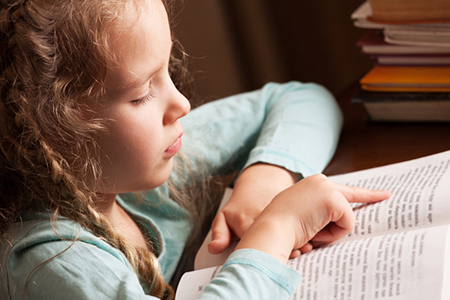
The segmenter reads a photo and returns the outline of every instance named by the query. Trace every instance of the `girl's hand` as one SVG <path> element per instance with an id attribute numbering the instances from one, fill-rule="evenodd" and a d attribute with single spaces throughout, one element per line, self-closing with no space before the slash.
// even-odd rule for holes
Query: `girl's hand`
<path id="1" fill-rule="evenodd" d="M 270 254 L 285 263 L 293 251 L 307 251 L 314 247 L 331 243 L 345 236 L 353 229 L 355 221 L 354 214 L 349 202 L 371 203 L 386 199 L 390 196 L 390 192 L 386 190 L 377 191 L 360 188 L 344 186 L 330 181 L 323 175 L 316 175 L 305 178 L 293 186 L 285 190 L 275 197 L 245 234 L 242 238 L 236 249 L 253 248 Z"/>
<path id="2" fill-rule="evenodd" d="M 267 164 L 259 163 L 251 166 L 244 170 L 236 183 L 230 200 L 216 216 L 212 224 L 212 241 L 208 247 L 209 252 L 213 254 L 218 254 L 224 251 L 229 245 L 231 241 L 240 239 L 260 214 L 279 192 L 294 184 L 297 180 L 296 175 L 283 168 Z"/>

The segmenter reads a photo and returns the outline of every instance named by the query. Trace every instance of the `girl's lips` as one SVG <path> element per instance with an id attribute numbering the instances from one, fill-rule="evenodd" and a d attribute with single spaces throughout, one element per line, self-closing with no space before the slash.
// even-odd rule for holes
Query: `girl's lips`
<path id="1" fill-rule="evenodd" d="M 170 147 L 166 149 L 164 153 L 168 156 L 170 157 L 176 154 L 180 149 L 182 145 L 182 134 L 181 134 Z"/>

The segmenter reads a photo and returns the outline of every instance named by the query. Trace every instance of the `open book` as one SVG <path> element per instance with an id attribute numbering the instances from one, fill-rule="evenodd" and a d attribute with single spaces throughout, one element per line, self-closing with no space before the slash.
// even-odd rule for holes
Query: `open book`
<path id="1" fill-rule="evenodd" d="M 401 300 L 424 299 L 450 299 L 450 151 L 437 154 L 401 163 L 340 175 L 328 177 L 333 181 L 352 186 L 359 186 L 374 189 L 390 189 L 392 194 L 391 198 L 379 203 L 367 205 L 355 204 L 356 228 L 346 237 L 331 245 L 316 249 L 288 262 L 289 266 L 299 271 L 303 277 L 302 283 L 298 286 L 292 299 L 392 299 Z M 178 290 L 176 300 L 188 300 L 195 299 L 221 267 L 213 267 L 187 273 L 182 277 Z"/>

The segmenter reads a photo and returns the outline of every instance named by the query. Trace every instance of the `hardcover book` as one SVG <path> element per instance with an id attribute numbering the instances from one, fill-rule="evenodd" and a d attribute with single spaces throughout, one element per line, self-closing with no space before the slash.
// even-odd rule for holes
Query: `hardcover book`
<path id="1" fill-rule="evenodd" d="M 428 92 L 450 92 L 450 66 L 423 66 L 419 67 L 413 66 L 390 66 L 376 65 L 365 75 L 360 80 L 363 89 L 371 91 L 379 91 Z"/>
<path id="2" fill-rule="evenodd" d="M 374 121 L 416 122 L 450 122 L 450 93 L 422 92 L 379 92 L 367 91 L 360 89 L 353 97 L 352 102 L 363 105 L 367 111 L 369 116 L 369 120 Z"/>
<path id="3" fill-rule="evenodd" d="M 388 0 L 369 0 L 372 12 L 372 20 L 383 22 L 441 22 L 450 21 L 450 2 L 447 0 L 394 0 L 396 1 Z"/>

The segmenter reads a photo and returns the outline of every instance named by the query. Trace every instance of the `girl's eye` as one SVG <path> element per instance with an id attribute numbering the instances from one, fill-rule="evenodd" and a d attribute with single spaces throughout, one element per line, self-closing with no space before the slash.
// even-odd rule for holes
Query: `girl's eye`
<path id="1" fill-rule="evenodd" d="M 131 101 L 132 104 L 137 106 L 140 105 L 144 104 L 145 102 L 149 101 L 154 98 L 153 97 L 150 91 L 145 97 Z"/>

